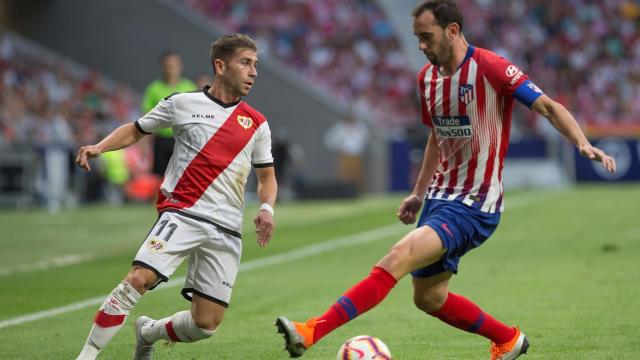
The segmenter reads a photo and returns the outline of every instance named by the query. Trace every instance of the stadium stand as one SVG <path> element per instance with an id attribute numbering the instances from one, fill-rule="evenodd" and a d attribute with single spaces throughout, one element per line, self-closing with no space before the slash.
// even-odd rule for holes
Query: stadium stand
<path id="1" fill-rule="evenodd" d="M 372 123 L 382 126 L 401 125 L 415 121 L 417 114 L 415 103 L 415 76 L 385 15 L 374 1 L 352 1 L 336 0 L 307 2 L 283 0 L 236 2 L 228 0 L 183 0 L 186 5 L 205 14 L 214 22 L 230 31 L 247 33 L 255 37 L 266 55 L 275 57 L 303 74 L 313 84 L 322 88 L 343 103 L 354 103 L 367 112 Z"/>
<path id="2" fill-rule="evenodd" d="M 540 86 L 575 112 L 577 118 L 595 134 L 613 126 L 625 129 L 640 122 L 640 34 L 640 6 L 637 1 L 621 0 L 600 1 L 580 0 L 562 2 L 536 1 L 460 0 L 467 16 L 465 27 L 471 43 L 496 51 L 520 65 Z M 407 124 L 416 120 L 414 106 L 409 101 L 414 95 L 414 69 L 407 69 L 409 63 L 385 14 L 374 1 L 352 1 L 336 0 L 317 2 L 304 2 L 291 0 L 246 1 L 238 2 L 227 0 L 182 0 L 186 5 L 207 15 L 210 19 L 232 31 L 246 32 L 256 37 L 271 56 L 275 56 L 307 76 L 312 83 L 321 85 L 345 102 L 361 101 L 375 113 L 386 114 L 379 120 L 384 124 Z M 545 135 L 545 129 L 533 117 L 519 110 L 518 116 L 525 119 L 530 127 L 524 131 L 536 135 Z M 397 6 L 397 1 L 383 8 Z M 404 7 L 405 19 L 410 10 Z"/>
<path id="3" fill-rule="evenodd" d="M 320 88 L 333 107 L 320 115 L 318 109 L 297 122 L 303 106 L 286 110 L 270 96 L 281 91 L 255 92 L 251 97 L 299 138 L 314 168 L 306 171 L 324 182 L 331 166 L 323 152 L 323 144 L 308 133 L 318 133 L 332 124 L 328 114 L 342 112 L 352 105 L 361 110 L 377 135 L 374 151 L 369 150 L 368 178 L 381 184 L 371 187 L 379 191 L 388 188 L 382 178 L 391 172 L 381 160 L 390 155 L 387 145 L 399 139 L 400 146 L 421 149 L 422 139 L 412 139 L 399 133 L 420 133 L 415 94 L 415 71 L 424 61 L 409 27 L 408 15 L 415 1 L 402 0 L 318 1 L 281 0 L 249 1 L 213 0 L 157 0 L 169 20 L 177 17 L 167 9 L 175 7 L 208 20 L 211 28 L 249 33 L 258 40 L 264 60 L 274 59 L 276 71 L 262 67 L 264 83 L 277 84 L 302 97 L 321 98 L 305 95 L 300 86 L 280 85 L 280 78 L 306 78 L 306 88 Z M 465 31 L 471 44 L 492 49 L 516 62 L 550 95 L 565 104 L 593 137 L 612 135 L 627 137 L 640 137 L 640 46 L 640 2 L 631 0 L 573 0 L 564 2 L 483 0 L 460 0 L 466 15 Z M 2 153 L 6 162 L 34 163 L 20 175 L 4 176 L 2 187 L 8 189 L 28 189 L 35 199 L 53 208 L 63 200 L 51 198 L 59 184 L 50 189 L 45 181 L 47 152 L 60 163 L 67 164 L 73 148 L 80 143 L 90 143 L 115 126 L 138 118 L 139 98 L 128 86 L 138 86 L 141 65 L 127 67 L 112 65 L 118 69 L 128 69 L 129 73 L 119 73 L 90 57 L 81 57 L 69 49 L 86 47 L 64 42 L 65 34 L 57 21 L 77 4 L 59 1 L 42 12 L 15 12 L 32 16 L 21 18 L 25 24 L 46 22 L 57 33 L 48 38 L 37 32 L 26 35 L 56 50 L 52 39 L 60 40 L 60 52 L 130 83 L 117 84 L 95 71 L 91 71 L 0 28 L 0 148 L 29 149 Z M 530 154 L 531 142 L 518 149 L 523 139 L 534 137 L 550 139 L 549 126 L 519 105 L 516 109 L 510 154 Z M 542 157 L 556 156 L 559 151 L 546 149 L 546 143 L 534 138 L 533 143 Z M 155 49 L 145 48 L 134 58 L 147 58 L 155 54 Z M 145 162 L 145 151 L 133 155 L 139 165 Z M 131 46 L 124 41 L 119 53 L 131 54 Z M 70 168 L 67 175 L 72 182 L 77 175 Z M 210 39 L 213 33 L 202 31 L 201 38 Z M 199 51 L 196 58 L 185 49 L 188 59 L 201 59 Z M 17 16 L 7 16 L 4 23 L 9 24 Z M 23 156 L 33 156 L 39 161 L 26 161 Z M 144 173 L 144 166 L 138 166 L 133 172 Z M 138 4 L 135 11 L 144 12 L 145 6 Z M 395 11 L 402 23 L 392 21 Z M 95 194 L 83 194 L 84 198 L 99 197 Z M 8 161 L 8 153 L 20 155 Z M 11 197 L 11 203 L 27 201 Z M 406 150 L 401 150 L 399 157 L 406 158 Z M 19 171 L 8 165 L 9 173 Z M 154 31 L 170 38 L 156 27 Z M 199 73 L 207 68 L 193 67 Z"/>
<path id="4" fill-rule="evenodd" d="M 579 0 L 555 2 L 537 0 L 508 2 L 506 6 L 498 6 L 500 1 L 490 0 L 480 1 L 462 0 L 461 4 L 472 17 L 468 17 L 468 31 L 477 45 L 492 48 L 522 66 L 540 86 L 575 112 L 577 118 L 594 133 L 599 128 L 629 124 L 640 124 L 640 67 L 640 5 L 637 1 L 621 0 L 598 1 L 592 0 Z"/>
<path id="5" fill-rule="evenodd" d="M 68 190 L 71 183 L 79 181 L 76 185 L 82 185 L 91 179 L 77 179 L 77 171 L 72 165 L 72 157 L 77 144 L 93 143 L 119 125 L 132 121 L 138 117 L 139 97 L 124 84 L 117 84 L 102 76 L 10 32 L 2 31 L 0 35 L 0 146 L 2 154 L 0 164 L 3 170 L 2 194 L 0 202 L 18 203 L 41 203 L 53 211 L 61 207 L 73 197 Z M 81 194 L 83 199 L 102 196 L 99 194 Z M 107 168 L 102 175 L 107 174 L 106 180 L 111 169 Z M 128 168 L 136 169 L 130 160 Z M 129 158 L 138 156 L 132 153 Z"/>

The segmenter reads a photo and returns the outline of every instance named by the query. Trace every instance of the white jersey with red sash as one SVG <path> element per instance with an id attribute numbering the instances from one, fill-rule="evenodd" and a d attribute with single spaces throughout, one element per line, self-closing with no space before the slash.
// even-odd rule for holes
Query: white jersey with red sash
<path id="1" fill-rule="evenodd" d="M 159 102 L 156 107 L 137 121 L 136 125 L 141 132 L 150 133 L 163 128 L 172 127 L 174 132 L 175 146 L 161 186 L 157 205 L 158 211 L 177 211 L 213 223 L 226 232 L 240 237 L 244 204 L 244 195 L 245 185 L 252 166 L 257 167 L 273 166 L 270 129 L 264 116 L 242 100 L 231 104 L 225 104 L 210 95 L 206 88 L 202 91 L 174 94 Z"/>

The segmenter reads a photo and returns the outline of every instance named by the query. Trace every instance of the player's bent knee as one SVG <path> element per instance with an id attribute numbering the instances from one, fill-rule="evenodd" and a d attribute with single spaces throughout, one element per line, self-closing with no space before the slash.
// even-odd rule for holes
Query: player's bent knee
<path id="1" fill-rule="evenodd" d="M 142 293 L 153 286 L 158 283 L 158 278 L 154 272 L 148 269 L 137 266 L 134 266 L 125 278 L 124 281 L 128 283 L 141 293 Z"/>
<path id="2" fill-rule="evenodd" d="M 409 263 L 409 255 L 410 248 L 404 244 L 400 243 L 394 245 L 383 259 L 376 264 L 383 268 L 393 275 L 397 279 L 402 277 L 407 274 L 410 270 Z"/>
<path id="3" fill-rule="evenodd" d="M 203 329 L 211 331 L 215 330 L 221 324 L 222 320 L 221 318 L 213 317 L 210 316 L 205 318 L 201 317 L 195 318 L 194 321 L 195 325 L 200 328 Z"/>
<path id="4" fill-rule="evenodd" d="M 425 293 L 418 294 L 414 294 L 414 303 L 416 307 L 424 312 L 429 314 L 434 312 L 438 310 L 442 307 L 446 300 L 446 293 L 444 294 L 438 291 L 433 291 Z"/>

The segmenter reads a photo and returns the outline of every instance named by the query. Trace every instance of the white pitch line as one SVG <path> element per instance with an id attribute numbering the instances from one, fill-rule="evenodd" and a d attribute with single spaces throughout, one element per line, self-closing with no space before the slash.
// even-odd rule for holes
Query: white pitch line
<path id="1" fill-rule="evenodd" d="M 341 248 L 354 246 L 382 239 L 389 236 L 410 231 L 408 227 L 397 224 L 393 224 L 367 231 L 342 237 L 278 254 L 241 263 L 239 272 L 246 272 L 268 266 L 296 260 Z M 105 295 L 70 304 L 63 306 L 16 317 L 0 321 L 0 329 L 35 321 L 54 316 L 90 307 L 98 306 L 103 302 L 107 295 Z M 508 199 L 508 209 L 513 210 L 546 199 L 551 193 L 539 195 L 524 194 Z M 185 276 L 171 280 L 165 284 L 161 284 L 157 289 L 166 289 L 184 285 Z"/>
<path id="2" fill-rule="evenodd" d="M 381 239 L 407 231 L 406 228 L 399 224 L 393 224 L 364 232 L 342 237 L 279 254 L 274 255 L 241 263 L 239 272 L 245 272 L 261 268 L 266 266 L 278 264 L 295 260 L 330 251 L 341 248 L 353 246 Z M 104 300 L 108 294 L 102 296 L 93 298 L 63 306 L 0 321 L 0 329 L 29 322 L 35 321 L 54 316 L 86 308 L 100 305 Z M 185 277 L 179 277 L 171 280 L 165 284 L 161 284 L 156 290 L 165 289 L 184 285 Z"/>
<path id="3" fill-rule="evenodd" d="M 18 273 L 30 272 L 43 270 L 77 264 L 90 261 L 96 258 L 94 254 L 71 254 L 46 260 L 30 264 L 25 264 L 12 268 L 0 268 L 0 277 Z"/>

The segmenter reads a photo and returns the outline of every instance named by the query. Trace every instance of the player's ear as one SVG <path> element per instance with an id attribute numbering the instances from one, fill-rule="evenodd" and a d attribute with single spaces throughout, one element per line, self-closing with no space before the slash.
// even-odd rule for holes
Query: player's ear
<path id="1" fill-rule="evenodd" d="M 459 25 L 456 23 L 451 23 L 447 26 L 446 30 L 449 41 L 451 41 L 453 40 L 454 36 L 459 34 Z"/>
<path id="2" fill-rule="evenodd" d="M 225 65 L 223 60 L 221 59 L 215 59 L 214 62 L 214 71 L 216 75 L 223 75 L 225 69 Z"/>

